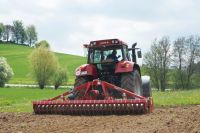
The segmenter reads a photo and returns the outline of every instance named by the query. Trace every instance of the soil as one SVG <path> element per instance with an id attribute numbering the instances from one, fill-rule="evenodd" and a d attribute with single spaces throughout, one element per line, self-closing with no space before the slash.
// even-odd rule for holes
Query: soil
<path id="1" fill-rule="evenodd" d="M 73 133 L 109 133 L 113 132 L 120 133 L 131 133 L 135 132 L 159 133 L 200 133 L 200 105 L 194 105 L 192 106 L 159 108 L 155 109 L 153 113 L 141 115 L 120 115 L 98 116 L 80 116 L 58 115 L 35 115 L 31 113 L 0 113 L 0 132 L 4 133 L 8 133 L 12 132 L 17 133 L 32 133 L 55 132 L 62 133 L 60 132 Z"/>

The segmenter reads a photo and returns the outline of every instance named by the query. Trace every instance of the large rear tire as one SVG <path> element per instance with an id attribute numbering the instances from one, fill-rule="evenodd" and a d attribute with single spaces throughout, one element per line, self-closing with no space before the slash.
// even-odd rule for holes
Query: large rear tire
<path id="1" fill-rule="evenodd" d="M 88 77 L 76 77 L 74 85 L 74 89 L 75 88 L 88 82 L 92 80 Z M 73 92 L 75 99 L 81 99 L 79 98 L 83 97 L 85 90 L 86 89 L 83 89 L 79 91 L 73 90 L 74 94 Z"/>
<path id="2" fill-rule="evenodd" d="M 126 89 L 137 94 L 138 95 L 142 96 L 143 95 L 141 78 L 139 73 L 136 69 L 135 71 L 127 73 L 123 73 L 121 76 L 121 88 Z"/>

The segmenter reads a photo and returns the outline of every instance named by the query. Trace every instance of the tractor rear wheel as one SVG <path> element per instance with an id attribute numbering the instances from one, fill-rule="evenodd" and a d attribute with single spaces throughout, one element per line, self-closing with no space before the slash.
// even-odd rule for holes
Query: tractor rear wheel
<path id="1" fill-rule="evenodd" d="M 88 77 L 76 77 L 74 85 L 74 89 L 75 88 L 88 82 L 92 80 Z M 74 93 L 75 99 L 81 99 L 79 98 L 83 97 L 85 90 L 85 89 L 78 91 L 74 90 Z"/>
<path id="2" fill-rule="evenodd" d="M 121 88 L 126 89 L 130 91 L 135 93 L 136 94 L 141 96 L 143 95 L 142 92 L 142 84 L 140 75 L 138 71 L 136 70 L 132 71 L 134 72 L 124 73 L 121 75 Z"/>

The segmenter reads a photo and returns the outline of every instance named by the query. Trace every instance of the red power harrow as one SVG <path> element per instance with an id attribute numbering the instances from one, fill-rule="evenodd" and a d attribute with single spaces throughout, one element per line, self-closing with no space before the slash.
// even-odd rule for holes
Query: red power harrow
<path id="1" fill-rule="evenodd" d="M 96 79 L 92 81 L 85 84 L 79 86 L 74 89 L 77 92 L 81 92 L 83 95 L 77 99 L 73 100 L 69 100 L 68 96 L 74 92 L 66 92 L 60 95 L 48 100 L 36 101 L 33 102 L 33 107 L 35 114 L 60 114 L 79 115 L 83 115 L 110 114 L 142 114 L 150 112 L 152 112 L 153 108 L 153 99 L 150 97 L 145 97 L 137 95 L 134 93 L 125 89 L 123 89 L 107 82 Z M 118 99 L 113 96 L 110 92 L 114 91 L 113 90 L 120 92 L 122 94 L 122 98 Z"/>

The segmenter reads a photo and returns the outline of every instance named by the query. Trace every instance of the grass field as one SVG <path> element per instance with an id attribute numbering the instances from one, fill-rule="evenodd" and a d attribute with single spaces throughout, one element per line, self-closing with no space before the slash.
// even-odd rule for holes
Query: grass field
<path id="1" fill-rule="evenodd" d="M 62 93 L 66 91 L 68 89 L 57 89 L 59 90 L 47 89 L 41 90 L 37 88 L 0 88 L 0 112 L 32 112 L 32 106 L 31 102 L 35 100 L 39 100 L 46 99 L 53 97 Z M 154 103 L 156 107 L 167 106 L 174 106 L 200 104 L 200 89 L 196 90 L 182 91 L 173 91 L 161 92 L 153 91 L 153 93 Z"/>
<path id="2" fill-rule="evenodd" d="M 50 89 L 46 89 L 42 90 L 37 88 L 0 88 L 0 112 L 32 112 L 32 106 L 31 102 L 35 100 L 38 100 L 51 98 L 57 95 L 61 94 L 61 93 L 66 91 L 66 89 L 60 89 L 56 90 Z"/>
<path id="3" fill-rule="evenodd" d="M 168 91 L 162 92 L 154 91 L 153 94 L 154 102 L 155 106 L 174 106 L 191 105 L 200 104 L 200 89 L 197 89 L 193 90 L 177 91 Z"/>
<path id="4" fill-rule="evenodd" d="M 0 56 L 6 57 L 8 62 L 11 66 L 15 74 L 13 78 L 8 82 L 10 83 L 14 83 L 29 84 L 33 84 L 34 82 L 31 72 L 30 64 L 28 58 L 28 57 L 33 49 L 34 48 L 32 48 L 25 46 L 13 44 L 0 44 Z M 56 53 L 56 55 L 62 67 L 66 68 L 67 71 L 69 76 L 69 83 L 73 83 L 74 81 L 74 72 L 77 67 L 82 64 L 86 63 L 86 58 L 79 56 L 72 55 L 66 54 Z"/>

